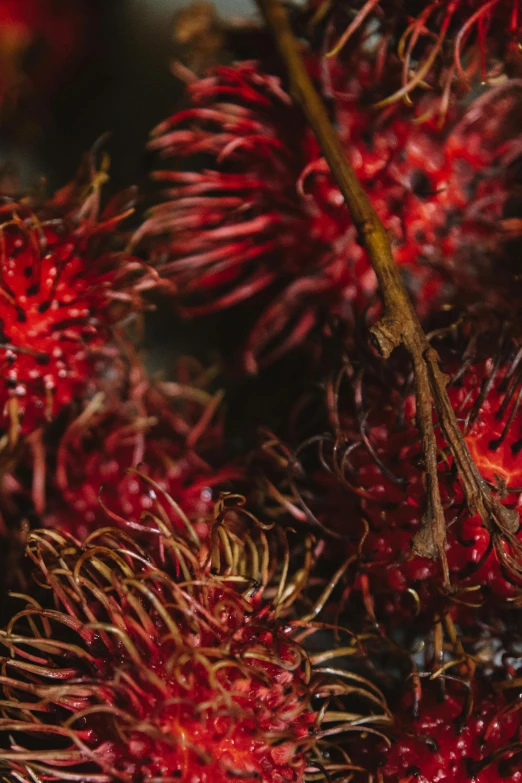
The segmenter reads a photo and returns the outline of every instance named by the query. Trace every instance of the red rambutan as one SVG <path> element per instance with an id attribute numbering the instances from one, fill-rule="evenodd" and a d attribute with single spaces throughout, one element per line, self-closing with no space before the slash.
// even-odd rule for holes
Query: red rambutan
<path id="1" fill-rule="evenodd" d="M 59 443 L 54 474 L 43 519 L 46 525 L 71 533 L 81 540 L 94 530 L 105 525 L 108 513 L 117 524 L 143 532 L 141 518 L 160 506 L 176 529 L 184 527 L 183 514 L 202 522 L 197 531 L 203 536 L 205 525 L 204 520 L 214 507 L 217 489 L 224 489 L 231 479 L 240 480 L 242 472 L 239 466 L 221 464 L 215 469 L 208 460 L 222 462 L 222 421 L 218 411 L 221 394 L 212 395 L 203 389 L 187 384 L 172 384 L 176 390 L 171 397 L 140 374 L 127 400 L 108 407 L 95 398 L 88 408 L 70 425 Z"/>
<path id="2" fill-rule="evenodd" d="M 352 558 L 353 575 L 347 590 L 363 596 L 368 612 L 387 624 L 421 612 L 426 619 L 446 604 L 448 598 L 473 605 L 488 599 L 520 603 L 522 580 L 522 531 L 505 531 L 469 512 L 443 436 L 439 433 L 439 483 L 447 524 L 446 555 L 451 585 L 444 584 L 441 562 L 417 555 L 415 537 L 423 523 L 427 499 L 422 448 L 415 420 L 415 398 L 407 376 L 380 376 L 346 365 L 328 392 L 333 434 L 310 438 L 289 462 L 292 491 L 272 496 L 300 521 L 307 521 L 346 541 L 345 553 Z M 484 481 L 488 481 L 497 497 L 509 508 L 521 514 L 522 478 L 519 455 L 522 442 L 520 348 L 506 340 L 497 360 L 479 357 L 483 347 L 477 353 L 467 352 L 461 367 L 459 363 L 460 347 L 443 351 L 443 367 L 454 372 L 447 391 L 472 455 Z M 320 464 L 311 456 L 318 443 Z"/>
<path id="3" fill-rule="evenodd" d="M 2 751 L 2 761 L 18 780 L 144 781 L 218 783 L 239 777 L 273 783 L 304 780 L 305 771 L 338 774 L 347 768 L 347 761 L 337 765 L 322 755 L 321 739 L 349 727 L 379 734 L 356 715 L 312 705 L 313 697 L 355 695 L 358 704 L 365 695 L 379 713 L 365 719 L 369 723 L 389 720 L 381 697 L 363 684 L 350 682 L 350 676 L 313 667 L 313 655 L 308 655 L 295 637 L 300 634 L 282 617 L 303 579 L 280 584 L 273 603 L 262 600 L 268 573 L 266 534 L 234 536 L 221 519 L 212 538 L 224 554 L 221 562 L 172 534 L 164 540 L 168 555 L 173 552 L 179 580 L 162 569 L 125 534 L 107 529 L 98 531 L 81 545 L 71 537 L 51 530 L 30 533 L 27 551 L 37 567 L 36 579 L 51 591 L 55 608 L 44 608 L 33 598 L 12 620 L 0 638 L 9 653 L 3 662 L 0 683 L 4 691 L 0 731 L 9 749 Z"/>
<path id="4" fill-rule="evenodd" d="M 371 443 L 377 462 L 368 454 L 363 458 L 367 465 L 355 469 L 358 486 L 364 487 L 369 495 L 362 500 L 363 514 L 371 527 L 362 551 L 367 553 L 370 561 L 397 563 L 406 558 L 404 566 L 388 570 L 390 587 L 407 589 L 437 575 L 440 569 L 436 563 L 416 556 L 411 548 L 415 529 L 420 527 L 424 511 L 425 495 L 424 479 L 417 465 L 422 456 L 414 419 L 414 400 L 410 397 L 405 408 L 405 430 L 397 430 L 393 412 L 386 406 L 387 423 L 374 427 L 370 419 L 365 423 L 367 444 Z M 491 362 L 483 362 L 469 368 L 457 385 L 448 386 L 449 396 L 457 415 L 464 423 L 466 441 L 484 479 L 490 482 L 507 504 L 519 511 L 522 483 L 516 456 L 522 430 L 522 420 L 518 406 L 518 389 L 507 386 L 512 365 L 506 365 L 493 374 Z M 459 487 L 441 472 L 441 477 L 449 527 L 447 556 L 450 572 L 458 584 L 489 590 L 498 597 L 511 599 L 519 592 L 521 572 L 520 533 L 509 542 L 497 538 L 494 528 L 488 530 L 481 519 L 467 512 Z M 355 449 L 350 458 L 352 465 L 357 465 L 358 455 Z M 480 388 L 488 392 L 482 401 Z M 388 466 L 388 476 L 381 469 Z"/>
<path id="5" fill-rule="evenodd" d="M 416 88 L 429 86 L 442 92 L 442 109 L 444 114 L 452 90 L 462 93 L 478 85 L 515 73 L 520 74 L 522 35 L 522 11 L 518 0 L 424 0 L 418 2 L 398 3 L 393 0 L 368 0 L 361 8 L 359 3 L 353 10 L 346 25 L 347 4 L 333 2 L 330 7 L 332 27 L 345 26 L 328 56 L 339 53 L 350 42 L 353 47 L 356 37 L 363 40 L 370 35 L 380 38 L 380 46 L 385 48 L 398 41 L 397 52 L 402 64 L 402 86 L 385 99 L 384 104 L 409 96 Z"/>
<path id="6" fill-rule="evenodd" d="M 436 781 L 456 783 L 498 783 L 508 779 L 514 783 L 521 781 L 520 755 L 522 735 L 522 704 L 520 700 L 509 699 L 488 680 L 475 679 L 472 683 L 459 682 L 450 678 L 446 681 L 444 693 L 437 691 L 437 684 L 431 683 L 423 688 L 419 703 L 414 706 L 411 695 L 405 699 L 395 718 L 396 726 L 394 740 L 384 753 L 385 760 L 377 778 L 385 783 L 432 783 Z M 513 688 L 514 693 L 518 695 L 518 688 Z"/>
<path id="7" fill-rule="evenodd" d="M 270 361 L 304 339 L 319 320 L 336 313 L 348 318 L 355 306 L 361 310 L 376 291 L 376 280 L 339 192 L 311 134 L 276 77 L 262 72 L 256 62 L 216 69 L 212 76 L 189 84 L 190 105 L 157 128 L 150 147 L 184 164 L 174 170 L 158 172 L 155 177 L 172 185 L 134 239 L 150 236 L 153 265 L 175 281 L 185 314 L 199 315 L 226 308 L 256 296 L 264 308 L 247 341 L 244 365 L 254 371 L 259 361 Z M 472 298 L 495 262 L 496 283 L 489 286 L 489 296 L 501 301 L 513 279 L 511 271 L 503 281 L 500 258 L 507 237 L 499 229 L 509 191 L 505 171 L 520 152 L 520 133 L 515 121 L 522 94 L 519 82 L 505 83 L 466 108 L 453 108 L 444 131 L 433 121 L 418 124 L 414 110 L 399 104 L 382 113 L 370 106 L 375 94 L 375 66 L 368 60 L 337 68 L 323 82 L 347 155 L 392 238 L 394 254 L 421 312 L 433 307 L 460 291 Z M 318 71 L 314 57 L 308 58 L 311 70 Z M 431 108 L 428 97 L 418 115 Z M 195 158 L 198 168 L 186 171 Z"/>
<path id="8" fill-rule="evenodd" d="M 97 222 L 98 189 L 95 184 L 93 193 L 78 210 L 64 210 L 59 196 L 55 202 L 34 211 L 24 204 L 7 203 L 1 209 L 2 225 L 0 231 L 0 355 L 2 367 L 0 386 L 0 403 L 3 423 L 13 441 L 20 433 L 28 434 L 53 418 L 91 383 L 96 364 L 109 344 L 112 326 L 130 311 L 143 307 L 140 291 L 156 284 L 157 278 L 142 263 L 126 254 L 114 251 L 104 236 L 113 230 L 122 217 L 112 214 L 112 206 Z"/>
<path id="9" fill-rule="evenodd" d="M 354 471 L 352 479 L 361 490 L 361 509 L 369 527 L 360 551 L 371 582 L 375 571 L 387 582 L 389 591 L 430 590 L 441 577 L 439 563 L 415 555 L 414 535 L 422 523 L 426 493 L 423 475 L 419 465 L 422 453 L 415 424 L 414 399 L 409 396 L 404 403 L 404 426 L 398 425 L 393 405 L 372 400 L 360 447 L 352 450 L 347 462 Z M 522 485 L 517 456 L 522 429 L 516 365 L 508 364 L 495 369 L 491 362 L 485 361 L 471 366 L 448 391 L 456 414 L 463 423 L 466 441 L 483 477 L 495 487 L 500 498 L 519 511 Z M 492 527 L 488 530 L 480 517 L 469 515 L 459 487 L 441 462 L 440 480 L 448 525 L 447 559 L 452 580 L 461 587 L 478 587 L 500 598 L 513 600 L 520 592 L 522 560 L 520 546 L 520 532 L 506 540 Z"/>

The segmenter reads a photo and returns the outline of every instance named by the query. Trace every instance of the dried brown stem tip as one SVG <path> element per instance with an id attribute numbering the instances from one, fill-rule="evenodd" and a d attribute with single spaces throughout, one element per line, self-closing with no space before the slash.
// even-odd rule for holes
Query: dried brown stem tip
<path id="1" fill-rule="evenodd" d="M 446 378 L 439 365 L 437 353 L 429 345 L 400 276 L 386 231 L 346 156 L 338 136 L 330 121 L 325 107 L 308 74 L 285 9 L 278 0 L 257 0 L 257 4 L 273 34 L 288 73 L 290 92 L 305 114 L 346 203 L 358 232 L 359 240 L 366 250 L 378 279 L 384 304 L 384 316 L 371 330 L 372 339 L 384 359 L 402 343 L 411 355 L 415 375 L 418 425 L 422 441 L 427 478 L 427 504 L 424 527 L 416 537 L 415 548 L 419 554 L 435 558 L 440 556 L 445 572 L 445 581 L 449 584 L 445 552 L 446 533 L 437 475 L 436 444 L 432 414 L 434 406 L 445 438 L 454 457 L 470 511 L 480 514 L 486 527 L 493 535 L 510 537 L 518 527 L 518 515 L 502 506 L 493 496 L 474 463 L 460 429 L 446 391 Z"/>

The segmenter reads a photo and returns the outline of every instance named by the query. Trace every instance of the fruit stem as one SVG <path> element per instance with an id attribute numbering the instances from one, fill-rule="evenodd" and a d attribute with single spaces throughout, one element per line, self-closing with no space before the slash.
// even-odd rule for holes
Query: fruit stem
<path id="1" fill-rule="evenodd" d="M 326 109 L 308 74 L 286 10 L 279 0 L 257 0 L 257 4 L 274 36 L 276 44 L 287 71 L 290 91 L 295 101 L 301 106 L 349 210 L 361 244 L 366 250 L 378 280 L 384 305 L 384 316 L 370 330 L 372 341 L 382 357 L 386 358 L 402 343 L 411 356 L 415 377 L 418 426 L 422 443 L 426 470 L 427 504 L 422 527 L 414 541 L 414 549 L 419 555 L 441 559 L 445 585 L 450 586 L 446 555 L 446 528 L 439 488 L 437 466 L 437 446 L 433 421 L 433 406 L 436 411 L 443 435 L 452 452 L 471 514 L 479 513 L 488 531 L 498 534 L 512 534 L 518 528 L 518 515 L 505 507 L 495 498 L 475 465 L 458 424 L 446 390 L 447 378 L 440 368 L 437 354 L 426 338 L 400 275 L 386 230 L 346 156 L 339 137 L 330 120 Z"/>

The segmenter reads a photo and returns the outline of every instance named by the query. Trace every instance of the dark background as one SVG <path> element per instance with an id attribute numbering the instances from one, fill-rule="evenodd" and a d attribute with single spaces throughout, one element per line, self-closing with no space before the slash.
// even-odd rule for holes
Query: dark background
<path id="1" fill-rule="evenodd" d="M 172 112 L 182 93 L 182 87 L 168 68 L 174 55 L 173 28 L 176 12 L 188 4 L 187 0 L 83 0 L 86 10 L 85 35 L 76 61 L 62 71 L 50 91 L 24 108 L 14 124 L 10 123 L 0 131 L 0 162 L 14 166 L 22 189 L 31 189 L 42 175 L 52 190 L 70 179 L 82 155 L 103 134 L 108 132 L 112 135 L 105 146 L 111 156 L 111 178 L 114 188 L 138 183 L 145 173 L 145 147 L 149 131 Z M 234 15 L 253 16 L 253 4 L 248 0 L 218 0 L 213 4 L 226 19 Z M 25 131 L 30 114 L 31 134 Z"/>

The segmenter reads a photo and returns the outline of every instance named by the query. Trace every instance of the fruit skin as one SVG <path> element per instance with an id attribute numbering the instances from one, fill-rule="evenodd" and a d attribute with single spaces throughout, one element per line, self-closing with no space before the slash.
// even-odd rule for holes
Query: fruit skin
<path id="1" fill-rule="evenodd" d="M 485 603 L 500 607 L 519 605 L 522 597 L 522 529 L 511 533 L 487 525 L 468 510 L 450 453 L 440 430 L 436 427 L 439 452 L 439 483 L 447 527 L 447 557 L 451 585 L 445 586 L 440 562 L 416 554 L 415 540 L 425 513 L 426 493 L 421 444 L 415 420 L 415 400 L 408 371 L 399 358 L 388 369 L 356 350 L 347 353 L 342 370 L 326 382 L 326 420 L 305 438 L 288 464 L 287 473 L 292 479 L 290 485 L 280 478 L 264 484 L 266 492 L 288 512 L 300 523 L 307 522 L 325 534 L 327 552 L 337 561 L 342 554 L 350 560 L 345 599 L 351 607 L 364 605 L 362 614 L 388 628 L 414 623 L 430 626 L 435 616 L 451 608 L 453 612 Z M 483 335 L 475 335 L 475 325 L 467 323 L 450 338 L 445 332 L 432 342 L 442 356 L 442 367 L 449 377 L 448 393 L 469 448 L 483 478 L 490 483 L 497 498 L 520 515 L 522 499 L 522 475 L 519 456 L 522 431 L 518 340 L 500 341 L 495 329 Z M 476 323 L 485 324 L 484 313 Z"/>
<path id="2" fill-rule="evenodd" d="M 133 385 L 126 398 L 93 407 L 92 412 L 85 410 L 69 426 L 61 438 L 55 458 L 56 466 L 50 470 L 47 504 L 42 520 L 45 525 L 70 533 L 81 540 L 97 529 L 106 525 L 108 513 L 113 523 L 146 536 L 149 527 L 142 519 L 161 512 L 178 532 L 184 529 L 183 513 L 188 516 L 202 538 L 207 531 L 206 517 L 212 512 L 221 490 L 225 490 L 233 479 L 236 487 L 243 476 L 242 467 L 227 462 L 223 447 L 223 421 L 219 410 L 202 430 L 199 423 L 214 407 L 217 398 L 195 386 L 185 385 L 185 394 L 170 396 L 149 381 L 142 367 L 135 365 Z"/>
<path id="3" fill-rule="evenodd" d="M 408 397 L 404 404 L 404 427 L 396 426 L 397 399 L 387 405 L 382 401 L 383 390 L 366 401 L 370 407 L 365 434 L 383 465 L 403 483 L 397 483 L 385 475 L 362 443 L 349 456 L 354 473 L 350 480 L 365 491 L 360 508 L 369 525 L 368 534 L 362 545 L 361 555 L 364 571 L 378 594 L 380 590 L 397 597 L 413 588 L 427 602 L 434 585 L 441 582 L 440 563 L 416 555 L 413 544 L 414 534 L 420 527 L 424 511 L 425 491 L 423 477 L 418 465 L 422 453 L 414 419 L 414 399 Z M 511 366 L 507 362 L 493 374 L 492 362 L 487 360 L 470 366 L 456 384 L 448 386 L 450 400 L 460 422 L 470 416 L 481 389 L 491 377 L 492 385 L 475 418 L 464 426 L 466 440 L 483 478 L 497 486 L 499 497 L 520 512 L 522 477 L 515 447 L 521 436 L 522 410 L 516 414 L 502 443 L 492 448 L 505 427 L 511 407 L 498 417 L 507 398 L 506 385 Z M 467 593 L 471 604 L 487 596 L 502 600 L 514 600 L 520 593 L 520 575 L 501 562 L 501 555 L 509 551 L 517 561 L 519 557 L 516 541 L 509 544 L 501 540 L 494 547 L 492 536 L 480 518 L 467 512 L 458 481 L 441 463 L 439 470 L 442 497 L 446 510 L 448 544 L 446 553 L 453 585 L 460 588 L 481 588 L 481 592 Z M 520 530 L 515 537 L 522 540 Z"/>
<path id="4" fill-rule="evenodd" d="M 65 769 L 77 774 L 89 759 L 85 780 L 96 779 L 96 774 L 109 773 L 110 779 L 173 780 L 179 777 L 204 782 L 229 780 L 241 773 L 267 781 L 302 780 L 304 763 L 295 745 L 300 736 L 306 736 L 314 717 L 307 704 L 305 655 L 278 633 L 267 614 L 255 612 L 250 602 L 212 578 L 198 574 L 182 588 L 151 564 L 143 568 L 118 554 L 125 542 L 114 548 L 112 557 L 106 558 L 98 545 L 75 549 L 73 541 L 53 535 L 60 545 L 69 544 L 66 570 L 70 575 L 75 567 L 81 580 L 96 582 L 66 599 L 65 582 L 46 574 L 48 583 L 57 594 L 59 607 L 51 620 L 54 648 L 45 661 L 40 658 L 38 696 L 54 719 L 48 728 L 28 722 L 22 730 L 30 747 L 31 730 L 46 732 L 48 749 L 41 764 L 35 752 L 33 770 L 48 780 L 59 780 Z M 24 721 L 24 709 L 13 700 L 0 724 L 0 729 L 18 728 L 17 720 Z M 52 757 L 53 738 L 57 743 L 68 720 L 70 744 L 64 754 L 57 749 L 55 762 Z M 71 625 L 76 654 L 67 655 L 64 629 Z M 17 747 L 5 755 L 13 761 L 13 769 L 29 780 L 22 764 L 16 764 Z M 114 557 L 113 571 L 100 580 L 95 569 L 109 567 Z M 20 679 L 19 695 L 23 701 L 24 681 L 33 679 L 28 670 Z M 29 662 L 22 651 L 19 660 L 22 672 Z M 25 651 L 31 648 L 30 634 L 21 641 Z M 42 611 L 31 609 L 27 608 L 37 621 Z M 40 709 L 35 701 L 35 720 Z M 272 745 L 280 737 L 284 744 Z M 14 671 L 14 661 L 6 670 Z M 106 593 L 102 602 L 100 588 Z"/>
<path id="5" fill-rule="evenodd" d="M 104 356 L 110 356 L 112 328 L 125 314 L 144 308 L 141 291 L 154 286 L 158 280 L 143 263 L 126 254 L 112 250 L 106 235 L 115 229 L 121 218 L 108 214 L 99 221 L 92 213 L 100 194 L 94 192 L 79 209 L 50 204 L 34 211 L 24 204 L 7 204 L 0 211 L 2 243 L 0 257 L 0 361 L 2 369 L 0 384 L 0 407 L 2 423 L 12 439 L 32 432 L 55 417 L 93 383 L 97 368 Z"/>
<path id="6" fill-rule="evenodd" d="M 80 775 L 84 781 L 114 780 L 173 781 L 179 778 L 206 783 L 234 780 L 239 775 L 269 783 L 303 780 L 309 749 L 322 756 L 314 733 L 319 732 L 323 714 L 310 706 L 311 697 L 355 692 L 336 677 L 311 672 L 309 656 L 293 637 L 292 625 L 286 618 L 291 581 L 281 586 L 281 600 L 270 604 L 262 595 L 273 574 L 266 532 L 254 525 L 243 539 L 233 533 L 242 506 L 226 500 L 215 515 L 211 546 L 201 545 L 196 536 L 183 537 L 170 530 L 163 538 L 163 562 L 156 561 L 127 535 L 114 529 L 98 530 L 82 545 L 72 537 L 51 529 L 29 533 L 27 551 L 35 566 L 37 581 L 49 589 L 45 608 L 32 598 L 0 635 L 0 641 L 7 649 L 0 681 L 4 691 L 0 732 L 5 749 L 1 760 L 19 780 L 28 781 L 35 775 L 49 781 Z M 332 726 L 336 713 L 323 717 Z M 303 588 L 301 570 L 296 592 Z M 45 752 L 39 746 L 39 737 L 45 740 Z M 282 564 L 278 553 L 272 566 Z"/>
<path id="7" fill-rule="evenodd" d="M 392 63 L 398 55 L 403 71 L 401 88 L 388 95 L 386 104 L 407 97 L 414 100 L 426 85 L 440 93 L 440 112 L 443 117 L 452 96 L 461 97 L 481 84 L 492 83 L 507 76 L 521 73 L 522 18 L 519 0 L 443 0 L 439 2 L 424 1 L 406 4 L 388 0 L 371 0 L 365 4 L 345 3 L 332 3 L 325 48 L 330 50 L 330 55 L 341 53 L 344 58 L 370 34 L 380 39 L 379 47 Z M 347 25 L 347 6 L 354 9 Z M 337 35 L 331 35 L 333 29 L 339 30 Z"/>
<path id="8" fill-rule="evenodd" d="M 432 783 L 436 781 L 452 783 L 500 783 L 506 779 L 518 783 L 522 780 L 522 772 L 515 752 L 500 752 L 513 744 L 520 743 L 522 718 L 520 707 L 513 699 L 507 700 L 502 692 L 495 692 L 494 682 L 483 681 L 477 677 L 471 684 L 446 682 L 443 696 L 434 686 L 423 687 L 417 717 L 412 716 L 412 696 L 405 698 L 395 715 L 396 735 L 390 748 L 385 751 L 385 760 L 380 772 L 385 783 Z M 482 767 L 480 762 L 497 752 L 498 756 Z"/>
<path id="9" fill-rule="evenodd" d="M 147 238 L 152 264 L 175 281 L 184 315 L 203 315 L 250 300 L 261 311 L 244 347 L 244 366 L 252 372 L 302 342 L 316 325 L 335 313 L 348 320 L 365 308 L 376 289 L 376 279 L 316 142 L 276 76 L 263 72 L 260 63 L 244 63 L 215 69 L 210 76 L 188 85 L 190 105 L 157 127 L 149 147 L 184 165 L 157 172 L 154 177 L 167 185 L 162 200 L 135 236 L 136 243 Z M 442 129 L 433 108 L 435 99 L 428 96 L 414 109 L 399 103 L 383 111 L 374 109 L 376 64 L 370 58 L 337 65 L 326 77 L 313 52 L 307 60 L 311 73 L 320 80 L 349 159 L 391 236 L 395 257 L 421 313 L 454 296 L 457 291 L 470 298 L 483 295 L 484 279 L 489 280 L 488 296 L 501 304 L 514 281 L 511 269 L 502 270 L 506 235 L 499 230 L 510 191 L 505 172 L 520 150 L 520 130 L 514 121 L 522 102 L 522 86 L 516 81 L 504 83 L 467 107 L 451 107 Z M 393 80 L 393 71 L 383 81 Z"/>

